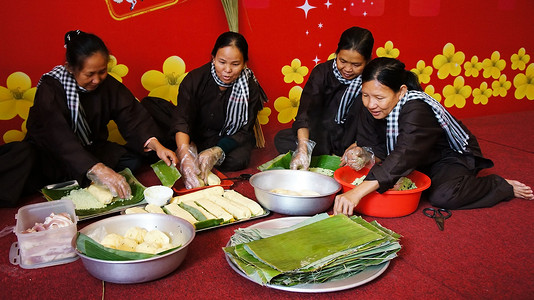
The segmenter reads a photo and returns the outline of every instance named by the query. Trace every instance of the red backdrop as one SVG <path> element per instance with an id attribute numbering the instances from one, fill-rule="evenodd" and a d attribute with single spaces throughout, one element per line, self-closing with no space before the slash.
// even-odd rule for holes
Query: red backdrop
<path id="1" fill-rule="evenodd" d="M 526 78 L 526 84 L 534 91 L 534 65 L 529 72 L 526 67 L 532 64 L 529 55 L 534 48 L 534 42 L 532 38 L 534 2 L 529 0 L 404 0 L 360 0 L 348 1 L 326 0 L 239 0 L 239 28 L 249 42 L 251 66 L 270 99 L 267 107 L 271 109 L 268 123 L 264 125 L 264 131 L 271 133 L 291 124 L 278 122 L 274 101 L 280 97 L 288 97 L 290 89 L 295 86 L 303 87 L 309 74 L 305 75 L 303 83 L 285 83 L 281 69 L 297 57 L 310 71 L 317 62 L 323 62 L 335 51 L 339 36 L 343 30 L 351 26 L 361 26 L 371 30 L 375 38 L 374 56 L 390 42 L 401 60 L 411 69 L 421 60 L 431 71 L 430 80 L 422 86 L 432 85 L 444 104 L 446 87 L 455 94 L 465 94 L 465 105 L 457 101 L 446 107 L 459 118 L 534 109 L 534 101 L 525 96 L 517 100 L 514 77 Z M 63 34 L 69 30 L 79 29 L 97 34 L 104 40 L 119 63 L 127 66 L 130 71 L 122 80 L 140 100 L 149 93 L 141 83 L 141 77 L 149 70 L 162 70 L 162 64 L 169 57 L 175 55 L 183 59 L 187 72 L 207 62 L 216 37 L 228 28 L 221 0 L 138 0 L 131 11 L 132 0 L 117 3 L 113 0 L 71 1 L 21 1 L 3 1 L 0 5 L 0 17 L 2 21 L 0 51 L 0 86 L 8 88 L 7 79 L 13 72 L 23 72 L 31 78 L 31 86 L 35 87 L 41 75 L 56 65 L 64 62 Z M 451 61 L 461 68 L 460 74 L 438 78 L 439 65 L 432 64 L 443 53 L 446 44 L 452 45 L 457 55 L 463 54 L 465 59 Z M 494 61 L 497 78 L 483 76 L 483 67 L 477 77 L 468 76 L 464 64 L 476 56 L 479 63 L 487 60 L 489 65 L 496 52 L 498 57 Z M 0 144 L 5 142 L 1 137 L 9 130 L 20 130 L 24 117 L 17 116 L 8 120 L 0 120 Z M 489 94 L 485 101 L 476 100 L 472 92 L 484 83 L 491 89 L 505 91 L 506 96 Z M 12 109 L 2 103 L 6 95 L 0 97 L 0 110 Z M 459 76 L 465 80 L 463 84 L 458 83 Z"/>

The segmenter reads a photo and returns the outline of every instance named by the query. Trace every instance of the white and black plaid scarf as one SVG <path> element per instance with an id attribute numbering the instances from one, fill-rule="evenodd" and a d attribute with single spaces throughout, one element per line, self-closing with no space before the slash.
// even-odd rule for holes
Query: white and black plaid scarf
<path id="1" fill-rule="evenodd" d="M 230 84 L 226 84 L 217 76 L 214 64 L 211 62 L 211 73 L 213 78 L 218 85 L 226 88 L 233 87 L 228 102 L 225 121 L 224 125 L 219 134 L 221 136 L 225 134 L 228 135 L 232 135 L 248 123 L 248 110 L 249 90 L 248 81 L 250 77 L 254 78 L 253 72 L 249 68 L 244 68 L 237 80 Z"/>
<path id="2" fill-rule="evenodd" d="M 347 114 L 354 101 L 355 98 L 361 90 L 362 82 L 361 75 L 351 80 L 345 79 L 341 74 L 337 67 L 336 58 L 333 61 L 333 71 L 334 75 L 342 84 L 349 85 L 345 91 L 340 102 L 337 113 L 335 117 L 335 122 L 338 124 L 342 124 L 345 122 Z"/>
<path id="3" fill-rule="evenodd" d="M 85 117 L 84 111 L 79 99 L 78 91 L 85 92 L 87 91 L 78 85 L 73 75 L 68 72 L 64 66 L 60 65 L 42 76 L 49 76 L 50 76 L 59 81 L 65 90 L 67 101 L 67 105 L 71 114 L 72 128 L 79 138 L 84 146 L 92 144 L 90 137 L 91 135 L 91 131 Z M 37 86 L 41 84 L 42 77 L 41 78 Z"/>
<path id="4" fill-rule="evenodd" d="M 405 95 L 396 105 L 387 117 L 387 145 L 388 155 L 394 149 L 399 131 L 398 119 L 401 108 L 407 101 L 414 100 L 420 100 L 425 102 L 430 105 L 440 125 L 446 133 L 449 144 L 452 149 L 460 153 L 467 152 L 467 148 L 469 136 L 449 112 L 437 101 L 426 93 L 419 91 L 408 91 Z"/>

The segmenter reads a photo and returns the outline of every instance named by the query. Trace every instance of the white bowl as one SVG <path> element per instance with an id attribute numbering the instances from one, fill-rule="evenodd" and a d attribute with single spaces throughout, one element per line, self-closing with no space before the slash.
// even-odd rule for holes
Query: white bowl
<path id="1" fill-rule="evenodd" d="M 92 258 L 78 252 L 84 266 L 91 275 L 101 280 L 116 283 L 138 283 L 150 281 L 160 278 L 176 270 L 185 258 L 189 244 L 191 243 L 195 236 L 195 229 L 190 223 L 183 219 L 175 216 L 163 214 L 133 214 L 129 215 L 122 215 L 111 217 L 98 221 L 87 226 L 80 230 L 80 232 L 87 235 L 94 231 L 104 227 L 108 233 L 115 233 L 124 235 L 129 228 L 137 226 L 149 230 L 158 229 L 170 236 L 172 244 L 178 244 L 183 246 L 168 253 L 145 259 L 125 261 L 112 261 Z"/>
<path id="2" fill-rule="evenodd" d="M 144 196 L 147 203 L 156 205 L 161 207 L 167 204 L 173 195 L 173 190 L 170 188 L 165 186 L 157 185 L 156 186 L 152 186 L 145 189 L 144 192 Z"/>

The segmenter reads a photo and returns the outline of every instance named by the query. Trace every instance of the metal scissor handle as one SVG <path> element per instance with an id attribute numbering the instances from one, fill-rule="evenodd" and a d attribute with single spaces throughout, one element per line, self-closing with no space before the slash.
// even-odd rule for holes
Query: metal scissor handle
<path id="1" fill-rule="evenodd" d="M 434 208 L 427 208 L 423 209 L 423 214 L 426 216 L 434 219 L 439 229 L 439 230 L 443 231 L 444 229 L 444 221 L 452 216 L 452 212 L 450 210 L 441 208 L 438 209 Z"/>

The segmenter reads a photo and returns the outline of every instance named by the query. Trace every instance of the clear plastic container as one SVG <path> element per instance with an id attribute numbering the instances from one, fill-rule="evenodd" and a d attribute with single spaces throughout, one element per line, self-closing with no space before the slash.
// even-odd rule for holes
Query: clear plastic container
<path id="1" fill-rule="evenodd" d="M 74 243 L 77 231 L 77 217 L 75 214 L 75 206 L 71 200 L 59 200 L 28 205 L 20 208 L 15 217 L 17 221 L 14 231 L 17 237 L 17 241 L 12 246 L 10 252 L 10 260 L 12 264 L 17 264 L 23 268 L 29 269 L 38 268 L 66 263 L 76 260 L 78 258 L 75 248 Z M 43 223 L 51 213 L 68 213 L 73 221 L 71 225 L 64 227 L 29 233 L 22 233 L 26 230 L 33 227 L 36 223 Z"/>

